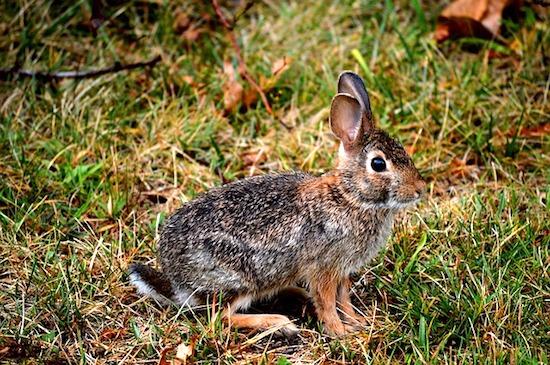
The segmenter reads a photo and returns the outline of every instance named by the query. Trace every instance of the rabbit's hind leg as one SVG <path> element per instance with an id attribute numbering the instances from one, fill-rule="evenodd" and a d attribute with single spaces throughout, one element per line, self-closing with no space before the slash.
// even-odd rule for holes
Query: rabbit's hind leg
<path id="1" fill-rule="evenodd" d="M 229 325 L 238 328 L 242 328 L 260 330 L 274 329 L 286 336 L 295 336 L 300 330 L 293 324 L 289 318 L 283 315 L 275 314 L 248 314 L 236 313 L 237 310 L 248 307 L 252 301 L 253 297 L 249 295 L 242 295 L 233 299 L 227 306 L 223 314 L 223 319 L 229 323 Z"/>

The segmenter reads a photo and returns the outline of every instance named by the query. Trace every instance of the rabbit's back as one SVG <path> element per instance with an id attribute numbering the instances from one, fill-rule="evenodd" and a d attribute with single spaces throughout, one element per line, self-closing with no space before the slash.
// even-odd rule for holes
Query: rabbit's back
<path id="1" fill-rule="evenodd" d="M 298 275 L 301 250 L 303 246 L 303 220 L 308 219 L 304 214 L 299 198 L 300 192 L 299 187 L 314 177 L 304 173 L 289 173 L 285 174 L 259 176 L 242 180 L 214 189 L 192 201 L 188 202 L 168 219 L 163 230 L 159 244 L 159 253 L 163 270 L 175 285 L 206 293 L 213 289 L 231 294 L 243 291 L 259 291 L 272 286 L 275 281 L 288 280 L 290 284 Z"/>

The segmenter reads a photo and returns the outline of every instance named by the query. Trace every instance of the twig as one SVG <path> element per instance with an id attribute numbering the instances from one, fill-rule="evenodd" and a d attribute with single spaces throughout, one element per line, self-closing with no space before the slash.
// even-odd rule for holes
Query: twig
<path id="1" fill-rule="evenodd" d="M 258 93 L 266 109 L 269 114 L 273 115 L 273 112 L 269 102 L 263 90 L 256 81 L 251 75 L 242 56 L 242 51 L 239 45 L 236 37 L 233 31 L 234 24 L 230 24 L 228 20 L 225 17 L 217 0 L 212 0 L 212 4 L 216 13 L 216 14 L 224 28 L 226 29 L 231 43 L 235 51 L 236 55 L 239 65 L 239 70 L 242 75 L 248 82 Z M 287 129 L 291 128 L 281 120 L 278 121 Z"/>
<path id="2" fill-rule="evenodd" d="M 101 69 L 80 71 L 62 71 L 56 72 L 34 71 L 14 68 L 8 69 L 0 69 L 0 80 L 6 80 L 11 76 L 26 77 L 40 79 L 47 81 L 57 80 L 66 78 L 73 79 L 81 79 L 97 77 L 105 74 L 145 67 L 152 67 L 158 63 L 161 59 L 161 55 L 158 55 L 149 61 L 126 64 L 122 64 L 117 61 L 113 66 Z"/>
<path id="3" fill-rule="evenodd" d="M 240 17 L 242 17 L 247 11 L 251 9 L 256 2 L 257 1 L 251 0 L 249 0 L 245 5 L 242 11 L 234 16 L 233 19 L 233 26 L 236 24 Z"/>

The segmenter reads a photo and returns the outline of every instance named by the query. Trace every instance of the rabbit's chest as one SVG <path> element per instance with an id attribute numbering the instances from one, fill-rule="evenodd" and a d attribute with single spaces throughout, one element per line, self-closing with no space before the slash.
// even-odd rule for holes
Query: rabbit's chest
<path id="1" fill-rule="evenodd" d="M 378 254 L 380 250 L 386 243 L 392 231 L 393 220 L 393 216 L 389 215 L 381 216 L 369 216 L 368 220 L 363 222 L 356 217 L 355 225 L 341 226 L 339 230 L 335 230 L 334 233 L 339 236 L 333 238 L 339 242 L 336 246 L 338 251 L 333 258 L 342 269 L 348 273 L 356 272 Z"/>

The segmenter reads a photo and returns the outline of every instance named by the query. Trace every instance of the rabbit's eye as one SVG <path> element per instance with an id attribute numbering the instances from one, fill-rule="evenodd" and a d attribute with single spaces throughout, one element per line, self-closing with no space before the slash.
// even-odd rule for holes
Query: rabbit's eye
<path id="1" fill-rule="evenodd" d="M 378 172 L 382 172 L 386 170 L 386 163 L 384 159 L 379 157 L 376 157 L 371 160 L 371 166 L 374 171 Z"/>

